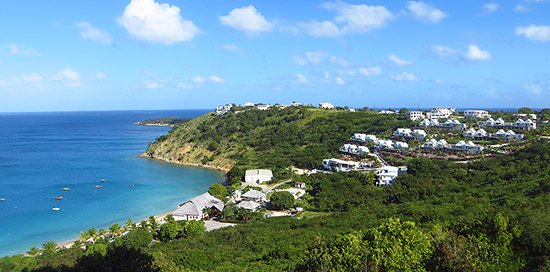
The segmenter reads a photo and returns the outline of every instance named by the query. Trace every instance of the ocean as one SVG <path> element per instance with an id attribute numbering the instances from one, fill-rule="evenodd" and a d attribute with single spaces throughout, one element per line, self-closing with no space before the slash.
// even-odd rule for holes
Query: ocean
<path id="1" fill-rule="evenodd" d="M 149 142 L 169 131 L 170 127 L 148 127 L 133 125 L 138 120 L 163 117 L 194 117 L 204 114 L 207 110 L 186 110 L 182 111 L 131 111 L 97 112 L 21 113 L 0 113 L 0 256 L 22 253 L 34 246 L 39 247 L 46 241 L 62 241 L 78 238 L 80 232 L 92 228 L 107 228 L 114 223 L 124 224 L 128 218 L 137 221 L 153 215 L 171 211 L 180 203 L 206 191 L 211 184 L 223 181 L 225 177 L 221 172 L 191 167 L 180 166 L 138 157 L 146 148 Z M 62 196 L 63 200 L 54 200 L 57 195 Z M 71 191 L 62 191 L 67 186 Z M 60 211 L 51 211 L 56 206 Z"/>

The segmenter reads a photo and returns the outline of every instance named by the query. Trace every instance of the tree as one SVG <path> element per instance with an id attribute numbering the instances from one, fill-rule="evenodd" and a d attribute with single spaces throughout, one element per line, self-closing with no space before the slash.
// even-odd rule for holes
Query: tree
<path id="1" fill-rule="evenodd" d="M 58 249 L 58 246 L 56 242 L 52 241 L 48 241 L 43 244 L 43 246 L 42 250 L 43 254 L 48 255 L 55 253 Z"/>
<path id="2" fill-rule="evenodd" d="M 217 183 L 212 185 L 211 185 L 208 190 L 209 193 L 213 196 L 221 200 L 223 200 L 228 194 L 228 192 L 226 188 L 221 184 Z"/>
<path id="3" fill-rule="evenodd" d="M 269 204 L 272 209 L 279 210 L 283 210 L 291 208 L 294 204 L 294 197 L 289 192 L 285 191 L 277 191 L 279 192 L 274 192 L 271 196 Z"/>
<path id="4" fill-rule="evenodd" d="M 320 237 L 316 237 L 315 241 L 309 250 L 305 254 L 304 261 L 298 269 L 302 271 L 343 271 L 360 271 L 364 270 L 367 264 L 365 256 L 365 249 L 362 240 L 361 234 L 349 234 L 337 238 L 336 240 L 327 242 Z"/>
<path id="5" fill-rule="evenodd" d="M 399 110 L 399 114 L 402 115 L 407 115 L 409 111 L 410 110 L 406 108 L 402 108 Z"/>
<path id="6" fill-rule="evenodd" d="M 121 235 L 123 231 L 123 228 L 117 223 L 115 223 L 109 227 L 110 236 L 113 237 L 117 237 Z"/>
<path id="7" fill-rule="evenodd" d="M 125 225 L 125 227 L 126 231 L 130 231 L 134 229 L 136 226 L 136 224 L 131 220 L 133 219 L 128 219 Z"/>
<path id="8" fill-rule="evenodd" d="M 161 225 L 157 235 L 157 239 L 161 241 L 169 241 L 175 239 L 181 232 L 181 226 L 176 222 L 168 222 L 166 223 Z"/>
<path id="9" fill-rule="evenodd" d="M 182 231 L 183 235 L 188 236 L 192 236 L 200 234 L 205 232 L 206 230 L 205 226 L 203 221 L 199 221 L 191 220 L 192 221 L 187 220 L 182 222 Z"/>
<path id="10" fill-rule="evenodd" d="M 420 271 L 424 270 L 423 264 L 432 252 L 431 238 L 417 227 L 414 222 L 407 221 L 402 222 L 397 218 L 392 218 L 378 227 L 369 229 L 365 233 L 366 248 L 369 269 L 373 269 L 376 271 Z"/>
<path id="11" fill-rule="evenodd" d="M 98 242 L 98 243 L 91 244 L 87 246 L 85 251 L 84 254 L 86 256 L 91 256 L 96 255 L 105 256 L 107 253 L 107 244 Z"/>
<path id="12" fill-rule="evenodd" d="M 521 107 L 523 108 L 519 108 L 517 112 L 519 114 L 531 114 L 535 113 L 531 108 L 525 107 Z"/>
<path id="13" fill-rule="evenodd" d="M 39 255 L 40 253 L 41 255 L 41 250 L 36 247 L 33 247 L 27 251 L 27 254 L 30 256 L 35 257 Z"/>
<path id="14" fill-rule="evenodd" d="M 137 227 L 126 235 L 120 237 L 116 239 L 114 245 L 117 246 L 124 246 L 137 249 L 145 248 L 151 243 L 153 239 L 153 235 L 145 228 Z"/>

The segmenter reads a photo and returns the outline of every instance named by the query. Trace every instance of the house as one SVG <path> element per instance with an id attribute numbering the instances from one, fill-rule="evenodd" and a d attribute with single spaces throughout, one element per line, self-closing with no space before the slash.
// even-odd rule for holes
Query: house
<path id="1" fill-rule="evenodd" d="M 483 129 L 480 129 L 476 131 L 474 137 L 480 138 L 485 137 L 487 136 L 487 132 Z"/>
<path id="2" fill-rule="evenodd" d="M 415 140 L 419 141 L 424 140 L 427 135 L 427 134 L 424 130 L 418 129 L 416 129 L 412 131 L 412 138 Z"/>
<path id="3" fill-rule="evenodd" d="M 262 204 L 265 202 L 266 202 L 266 194 L 260 191 L 254 190 L 249 190 L 249 191 L 241 195 L 242 202 L 243 201 L 251 201 Z"/>
<path id="4" fill-rule="evenodd" d="M 326 109 L 334 109 L 335 107 L 332 103 L 324 102 L 319 104 L 319 108 Z"/>
<path id="5" fill-rule="evenodd" d="M 250 170 L 246 170 L 245 175 L 245 182 L 248 183 L 255 183 L 268 182 L 272 180 L 273 176 L 272 172 L 271 170 L 263 169 L 254 169 Z"/>
<path id="6" fill-rule="evenodd" d="M 409 148 L 408 144 L 404 142 L 396 141 L 394 145 L 395 148 L 399 150 L 408 150 Z"/>
<path id="7" fill-rule="evenodd" d="M 366 137 L 367 141 L 374 142 L 378 141 L 377 137 L 374 135 L 367 135 Z"/>
<path id="8" fill-rule="evenodd" d="M 524 138 L 524 134 L 517 134 L 513 131 L 512 130 L 508 130 L 506 133 L 506 136 L 508 140 L 520 140 Z"/>
<path id="9" fill-rule="evenodd" d="M 257 209 L 261 207 L 261 204 L 258 203 L 253 201 L 241 201 L 235 206 L 238 208 L 240 208 L 252 211 L 257 211 Z"/>
<path id="10" fill-rule="evenodd" d="M 351 144 L 344 144 L 340 149 L 341 152 L 348 153 L 356 154 L 357 152 L 357 145 Z"/>
<path id="11" fill-rule="evenodd" d="M 290 106 L 295 107 L 299 107 L 303 105 L 302 103 L 294 102 L 293 101 L 290 105 Z"/>
<path id="12" fill-rule="evenodd" d="M 394 131 L 393 136 L 400 137 L 410 137 L 412 135 L 412 131 L 410 129 L 406 128 L 399 128 Z"/>
<path id="13" fill-rule="evenodd" d="M 490 116 L 489 112 L 484 110 L 468 110 L 464 111 L 464 117 L 479 118 L 489 118 Z"/>
<path id="14" fill-rule="evenodd" d="M 205 218 L 215 216 L 222 212 L 224 208 L 224 203 L 219 199 L 214 197 L 207 192 L 194 198 L 179 205 L 176 210 L 171 213 L 175 220 L 201 220 Z M 209 213 L 205 213 L 207 209 L 210 209 Z"/>
<path id="15" fill-rule="evenodd" d="M 353 171 L 358 170 L 360 166 L 360 162 L 350 161 L 346 161 L 332 158 L 330 159 L 324 159 L 323 162 L 323 167 L 325 170 L 338 172 L 342 172 Z"/>
<path id="16" fill-rule="evenodd" d="M 394 146 L 394 142 L 391 140 L 381 140 L 383 139 L 376 141 L 375 144 L 378 148 L 383 149 L 392 149 Z"/>
<path id="17" fill-rule="evenodd" d="M 217 115 L 221 115 L 231 111 L 232 105 L 230 104 L 225 104 L 227 105 L 218 106 L 215 111 Z"/>
<path id="18" fill-rule="evenodd" d="M 475 129 L 471 128 L 470 129 L 464 132 L 463 132 L 462 136 L 465 138 L 471 138 L 475 137 L 476 131 Z"/>
<path id="19" fill-rule="evenodd" d="M 432 139 L 429 140 L 421 146 L 422 148 L 429 149 L 436 149 L 437 147 L 438 141 L 432 138 Z"/>
<path id="20" fill-rule="evenodd" d="M 377 171 L 377 180 L 376 185 L 378 186 L 382 186 L 391 185 L 393 182 L 398 176 L 399 169 L 398 167 L 388 166 L 383 166 L 385 167 L 378 168 Z"/>
<path id="21" fill-rule="evenodd" d="M 248 103 L 245 103 L 241 106 L 246 107 L 254 107 L 255 105 L 255 104 L 251 102 L 246 102 Z"/>
<path id="22" fill-rule="evenodd" d="M 441 124 L 440 127 L 448 129 L 460 130 L 464 130 L 466 127 L 466 125 L 461 123 L 459 120 L 454 119 L 450 119 Z"/>
<path id="23" fill-rule="evenodd" d="M 421 111 L 409 111 L 408 114 L 408 119 L 414 121 L 424 118 L 424 113 Z"/>
<path id="24" fill-rule="evenodd" d="M 256 105 L 256 108 L 259 110 L 267 110 L 273 106 L 269 104 L 258 104 L 260 105 Z"/>
<path id="25" fill-rule="evenodd" d="M 433 108 L 431 111 L 426 114 L 427 118 L 430 119 L 441 119 L 439 118 L 445 119 L 450 117 L 456 110 L 455 108 Z"/>
<path id="26" fill-rule="evenodd" d="M 369 147 L 363 146 L 358 146 L 357 149 L 357 153 L 360 155 L 369 154 L 370 152 L 368 148 Z"/>
<path id="27" fill-rule="evenodd" d="M 421 127 L 432 127 L 439 126 L 439 121 L 436 119 L 423 119 L 419 125 Z"/>
<path id="28" fill-rule="evenodd" d="M 498 138 L 506 138 L 507 136 L 507 134 L 505 130 L 501 129 L 499 130 L 495 133 L 495 136 Z"/>
<path id="29" fill-rule="evenodd" d="M 304 189 L 306 188 L 306 184 L 303 182 L 295 182 L 294 185 L 295 188 L 300 189 Z"/>
<path id="30" fill-rule="evenodd" d="M 382 110 L 378 112 L 380 113 L 378 114 L 397 114 L 397 113 L 396 111 L 388 110 Z"/>
<path id="31" fill-rule="evenodd" d="M 366 134 L 356 133 L 352 136 L 351 140 L 352 139 L 354 141 L 364 142 L 368 139 L 366 139 L 367 135 Z"/>
<path id="32" fill-rule="evenodd" d="M 506 123 L 502 118 L 498 118 L 496 121 L 495 120 L 493 125 L 502 126 L 506 124 Z"/>

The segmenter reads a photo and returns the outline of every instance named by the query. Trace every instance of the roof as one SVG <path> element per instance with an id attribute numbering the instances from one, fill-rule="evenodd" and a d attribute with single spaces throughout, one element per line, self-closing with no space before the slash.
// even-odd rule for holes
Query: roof
<path id="1" fill-rule="evenodd" d="M 241 195 L 241 197 L 246 198 L 254 198 L 258 199 L 261 198 L 266 197 L 266 194 L 262 192 L 255 190 L 251 190 Z"/>
<path id="2" fill-rule="evenodd" d="M 215 207 L 219 210 L 223 212 L 224 204 L 220 199 L 214 197 L 207 192 L 194 198 L 179 205 L 178 204 L 178 208 L 171 214 L 183 216 L 188 215 L 193 216 L 197 216 L 201 217 L 203 213 L 203 208 Z"/>
<path id="3" fill-rule="evenodd" d="M 246 170 L 245 176 L 266 176 L 273 177 L 273 175 L 271 170 L 263 169 L 254 169 L 250 170 Z"/>
<path id="4" fill-rule="evenodd" d="M 260 208 L 260 204 L 256 202 L 252 201 L 242 201 L 235 206 L 238 208 L 243 208 L 249 210 L 256 210 L 259 206 Z"/>

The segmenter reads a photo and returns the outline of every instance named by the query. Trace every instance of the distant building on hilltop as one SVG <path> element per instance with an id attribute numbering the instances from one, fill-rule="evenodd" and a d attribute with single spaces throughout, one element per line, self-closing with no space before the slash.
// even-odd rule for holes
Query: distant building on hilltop
<path id="1" fill-rule="evenodd" d="M 326 109 L 334 109 L 335 107 L 332 103 L 324 102 L 319 104 L 319 108 Z"/>
<path id="2" fill-rule="evenodd" d="M 245 175 L 245 182 L 248 183 L 255 184 L 263 182 L 268 182 L 272 180 L 273 176 L 272 171 L 267 169 L 254 169 L 250 170 L 246 170 Z"/>
<path id="3" fill-rule="evenodd" d="M 464 117 L 481 118 L 487 118 L 491 117 L 491 116 L 488 111 L 484 110 L 468 110 L 464 111 Z"/>

